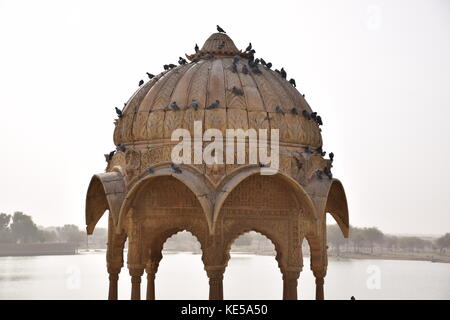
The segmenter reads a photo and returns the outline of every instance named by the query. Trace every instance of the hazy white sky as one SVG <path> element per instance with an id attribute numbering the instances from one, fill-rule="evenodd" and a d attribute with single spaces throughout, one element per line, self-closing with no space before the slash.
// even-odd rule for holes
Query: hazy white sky
<path id="1" fill-rule="evenodd" d="M 450 125 L 450 0 L 381 1 L 225 1 L 177 1 L 44 1 L 0 0 L 0 109 L 1 113 L 0 212 L 25 211 L 40 225 L 84 224 L 85 196 L 90 177 L 105 169 L 104 153 L 113 149 L 114 106 L 121 107 L 137 88 L 138 81 L 145 78 L 145 72 L 160 73 L 163 64 L 174 63 L 185 53 L 192 53 L 195 42 L 201 46 L 219 23 L 241 49 L 251 41 L 259 56 L 273 62 L 275 67 L 285 67 L 289 76 L 296 79 L 298 89 L 305 94 L 311 106 L 323 116 L 324 150 L 335 152 L 334 175 L 344 183 L 349 204 L 351 224 L 358 226 L 377 226 L 386 232 L 436 234 L 450 232 Z"/>

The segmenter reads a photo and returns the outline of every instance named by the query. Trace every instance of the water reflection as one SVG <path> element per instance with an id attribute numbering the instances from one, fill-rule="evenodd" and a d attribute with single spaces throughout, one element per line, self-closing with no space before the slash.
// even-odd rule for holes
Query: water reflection
<path id="1" fill-rule="evenodd" d="M 448 264 L 419 261 L 354 260 L 329 260 L 328 272 L 325 282 L 325 296 L 329 299 L 349 299 L 352 295 L 359 299 L 450 299 L 450 269 Z M 0 299 L 103 299 L 107 297 L 108 276 L 106 270 L 105 252 L 91 252 L 72 256 L 8 257 L 0 257 Z M 282 292 L 281 273 L 273 256 L 259 256 L 240 254 L 233 254 L 224 275 L 224 298 L 229 299 L 280 299 Z M 165 253 L 160 265 L 155 282 L 157 299 L 208 299 L 208 280 L 199 254 L 183 253 L 173 254 Z M 309 268 L 309 259 L 304 257 L 304 268 L 299 280 L 299 299 L 314 299 L 314 278 Z M 123 268 L 119 280 L 119 299 L 129 299 L 131 287 L 128 271 Z M 144 276 L 142 292 L 145 292 Z"/>

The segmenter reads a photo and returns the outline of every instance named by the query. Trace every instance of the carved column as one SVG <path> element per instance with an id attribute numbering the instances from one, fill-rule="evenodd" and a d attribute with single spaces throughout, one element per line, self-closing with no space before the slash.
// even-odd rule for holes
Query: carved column
<path id="1" fill-rule="evenodd" d="M 159 264 L 159 260 L 149 260 L 146 266 L 147 280 L 147 288 L 146 299 L 149 300 L 155 300 L 155 287 L 154 280 L 155 282 L 155 277 Z"/>
<path id="2" fill-rule="evenodd" d="M 324 300 L 324 280 L 326 273 L 326 269 L 323 268 L 319 270 L 316 269 L 315 271 L 313 268 L 313 273 L 316 279 L 315 278 L 316 288 L 316 300 Z"/>
<path id="3" fill-rule="evenodd" d="M 297 290 L 298 280 L 300 273 L 300 271 L 287 271 L 283 272 L 283 300 L 297 300 Z"/>
<path id="4" fill-rule="evenodd" d="M 141 298 L 141 293 L 140 295 L 141 288 L 140 283 L 141 285 L 141 277 L 143 274 L 144 269 L 142 268 L 132 268 L 134 269 L 129 269 L 129 274 L 130 272 L 132 286 L 131 293 L 131 300 L 140 300 Z"/>
<path id="5" fill-rule="evenodd" d="M 212 300 L 223 300 L 223 275 L 226 267 L 220 266 L 209 267 L 205 266 L 205 269 L 207 273 L 209 280 L 209 284 L 210 288 L 209 293 L 209 299 Z"/>
<path id="6" fill-rule="evenodd" d="M 124 233 L 116 234 L 115 226 L 110 213 L 109 217 L 107 250 L 106 254 L 107 266 L 107 270 L 109 274 L 109 285 L 108 300 L 118 300 L 118 282 L 119 274 L 123 265 L 123 250 L 124 244 L 126 240 L 126 234 Z"/>
<path id="7" fill-rule="evenodd" d="M 117 300 L 118 298 L 118 282 L 120 270 L 120 268 L 112 268 L 108 267 L 109 279 L 109 287 L 108 300 Z"/>

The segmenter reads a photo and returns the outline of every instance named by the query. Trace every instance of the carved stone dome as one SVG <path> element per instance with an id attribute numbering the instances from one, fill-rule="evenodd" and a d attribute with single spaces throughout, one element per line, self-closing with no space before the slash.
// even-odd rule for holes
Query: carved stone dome
<path id="1" fill-rule="evenodd" d="M 311 112 L 311 108 L 301 94 L 285 79 L 276 72 L 258 63 L 259 72 L 252 71 L 248 64 L 248 54 L 239 50 L 228 36 L 222 33 L 215 33 L 210 36 L 199 51 L 187 57 L 191 62 L 170 69 L 159 74 L 139 88 L 127 103 L 123 111 L 123 116 L 117 121 L 114 136 L 115 145 L 121 144 L 146 145 L 150 143 L 161 143 L 170 139 L 173 131 L 178 128 L 187 128 L 193 136 L 193 123 L 198 120 L 203 122 L 203 130 L 211 128 L 222 130 L 224 135 L 226 129 L 280 129 L 280 145 L 320 147 L 322 143 L 320 129 L 316 122 L 305 118 L 302 114 L 303 110 Z M 237 65 L 237 72 L 232 72 L 233 56 L 240 55 Z M 217 99 L 220 105 L 213 109 L 207 109 Z M 233 93 L 233 87 L 242 90 L 242 95 Z M 175 101 L 180 110 L 175 110 L 169 106 Z M 198 109 L 191 107 L 194 99 L 198 104 Z M 275 111 L 279 106 L 285 113 Z"/>

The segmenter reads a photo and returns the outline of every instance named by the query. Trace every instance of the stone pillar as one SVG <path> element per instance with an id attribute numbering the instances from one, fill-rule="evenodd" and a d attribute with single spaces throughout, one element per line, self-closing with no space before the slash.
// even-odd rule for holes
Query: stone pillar
<path id="1" fill-rule="evenodd" d="M 225 270 L 226 269 L 222 266 L 218 267 L 205 267 L 209 280 L 209 284 L 210 288 L 209 293 L 209 299 L 212 300 L 223 300 L 223 275 Z"/>
<path id="2" fill-rule="evenodd" d="M 322 269 L 323 270 L 313 270 L 313 273 L 316 279 L 315 278 L 316 288 L 316 300 L 324 300 L 324 279 L 326 274 L 326 270 Z"/>
<path id="3" fill-rule="evenodd" d="M 297 300 L 297 290 L 298 280 L 300 273 L 300 271 L 287 271 L 283 272 L 283 300 Z"/>
<path id="4" fill-rule="evenodd" d="M 141 277 L 143 273 L 143 268 L 141 269 L 129 269 L 130 274 L 131 278 L 132 287 L 131 292 L 131 300 L 140 300 L 141 296 L 140 292 L 141 290 L 140 286 L 141 282 Z"/>
<path id="5" fill-rule="evenodd" d="M 159 260 L 157 261 L 153 260 L 149 260 L 149 261 L 146 266 L 147 280 L 147 288 L 146 299 L 149 300 L 155 300 L 155 286 L 154 282 L 156 273 L 159 265 Z"/>
<path id="6" fill-rule="evenodd" d="M 118 282 L 120 270 L 120 268 L 108 268 L 109 278 L 109 287 L 108 300 L 117 300 L 118 298 Z"/>

